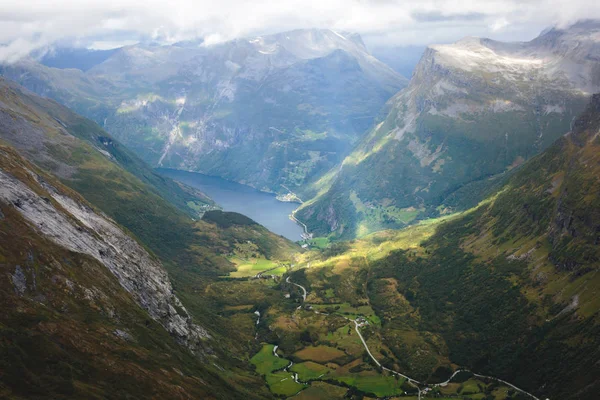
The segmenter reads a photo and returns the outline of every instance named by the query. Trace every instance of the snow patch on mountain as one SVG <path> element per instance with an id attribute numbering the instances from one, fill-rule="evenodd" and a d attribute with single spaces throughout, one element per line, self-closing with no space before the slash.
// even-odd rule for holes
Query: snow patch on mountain
<path id="1" fill-rule="evenodd" d="M 499 72 L 504 72 L 507 78 L 515 78 L 513 74 L 522 74 L 534 70 L 542 68 L 544 63 L 544 59 L 524 57 L 518 54 L 511 55 L 507 54 L 503 55 L 482 44 L 482 40 L 478 38 L 468 38 L 451 45 L 434 45 L 429 47 L 436 51 L 436 61 L 440 64 L 467 71 L 472 71 L 476 70 L 496 73 Z"/>

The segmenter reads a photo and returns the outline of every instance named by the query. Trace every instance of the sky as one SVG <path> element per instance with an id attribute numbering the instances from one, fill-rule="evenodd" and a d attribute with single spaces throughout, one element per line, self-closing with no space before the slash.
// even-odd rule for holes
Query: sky
<path id="1" fill-rule="evenodd" d="M 412 46 L 452 42 L 466 36 L 480 36 L 503 40 L 528 40 L 534 37 L 544 28 L 555 25 L 564 26 L 583 18 L 600 18 L 600 0 L 427 0 L 413 1 L 371 0 L 182 0 L 0 0 L 0 61 L 9 62 L 15 61 L 35 50 L 50 48 L 58 43 L 104 49 L 151 39 L 166 43 L 202 37 L 208 45 L 232 39 L 294 29 L 315 27 L 360 33 L 369 48 Z"/>

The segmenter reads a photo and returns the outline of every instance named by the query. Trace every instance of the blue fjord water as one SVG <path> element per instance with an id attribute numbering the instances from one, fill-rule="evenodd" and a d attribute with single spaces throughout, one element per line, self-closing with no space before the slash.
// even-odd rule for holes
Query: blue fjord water
<path id="1" fill-rule="evenodd" d="M 162 168 L 157 170 L 161 174 L 198 189 L 210 197 L 226 211 L 233 211 L 246 215 L 275 233 L 294 241 L 300 240 L 303 231 L 301 227 L 288 218 L 291 213 L 299 204 L 278 201 L 273 194 L 260 191 L 248 186 L 233 182 L 217 177 L 196 173 Z"/>

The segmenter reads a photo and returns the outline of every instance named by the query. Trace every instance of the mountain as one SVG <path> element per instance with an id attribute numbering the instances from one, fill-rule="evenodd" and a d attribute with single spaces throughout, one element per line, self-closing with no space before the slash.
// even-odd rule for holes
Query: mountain
<path id="1" fill-rule="evenodd" d="M 303 206 L 296 216 L 317 234 L 350 237 L 385 228 L 402 226 L 417 217 L 434 216 L 449 210 L 467 208 L 477 203 L 481 190 L 492 185 L 523 162 L 547 147 L 568 130 L 573 119 L 583 108 L 590 94 L 600 90 L 600 23 L 587 21 L 576 24 L 564 30 L 553 29 L 527 43 L 503 43 L 487 39 L 467 38 L 450 45 L 437 45 L 428 47 L 418 64 L 409 85 L 388 102 L 389 113 L 360 143 L 339 167 L 313 186 L 312 191 L 317 197 Z"/>
<path id="2" fill-rule="evenodd" d="M 71 68 L 78 69 L 85 72 L 94 66 L 104 61 L 114 53 L 118 49 L 96 50 L 81 48 L 58 47 L 44 52 L 36 57 L 45 66 L 61 69 L 69 69 Z"/>
<path id="3" fill-rule="evenodd" d="M 7 398 L 77 397 L 118 398 L 144 397 L 209 398 L 267 398 L 268 394 L 245 360 L 253 344 L 245 340 L 245 330 L 221 317 L 222 300 L 196 294 L 208 290 L 236 268 L 229 255 L 246 252 L 275 264 L 286 261 L 300 248 L 242 215 L 218 211 L 210 199 L 196 191 L 158 175 L 93 122 L 79 116 L 55 102 L 37 96 L 11 82 L 0 79 L 0 266 L 5 271 L 0 287 L 3 304 L 12 305 L 0 313 L 0 346 L 3 354 L 0 378 L 0 393 Z M 241 310 L 236 318 L 253 329 L 253 310 Z"/>
<path id="4" fill-rule="evenodd" d="M 401 344 L 393 344 L 394 333 L 402 335 L 400 326 L 409 326 L 421 332 L 428 332 L 442 340 L 452 362 L 469 367 L 481 374 L 499 376 L 543 398 L 580 399 L 594 398 L 599 388 L 598 367 L 600 328 L 600 302 L 598 273 L 600 266 L 600 217 L 598 179 L 600 168 L 600 95 L 594 95 L 589 106 L 573 125 L 572 130 L 543 153 L 528 162 L 487 202 L 469 213 L 443 225 L 425 243 L 426 255 L 416 257 L 410 252 L 397 252 L 373 267 L 373 294 L 380 291 L 373 307 L 389 315 L 385 336 L 396 349 L 401 349 Z M 382 296 L 393 279 L 414 312 L 405 316 Z M 429 346 L 429 356 L 434 359 L 438 344 Z"/>
<path id="5" fill-rule="evenodd" d="M 419 386 L 422 397 L 443 398 L 528 399 L 595 399 L 600 388 L 598 359 L 600 355 L 600 161 L 600 95 L 594 95 L 588 107 L 572 125 L 572 129 L 539 155 L 529 160 L 480 204 L 464 212 L 422 222 L 401 230 L 381 231 L 352 241 L 332 243 L 326 250 L 305 253 L 301 261 L 309 267 L 290 272 L 288 281 L 305 288 L 306 297 L 293 285 L 281 288 L 303 303 L 302 311 L 278 301 L 266 310 L 269 338 L 282 358 L 293 360 L 301 382 L 311 381 L 306 394 L 322 389 L 343 382 L 352 386 L 355 393 L 380 397 L 415 395 Z"/>
<path id="6" fill-rule="evenodd" d="M 228 398 L 240 396 L 241 387 L 236 390 L 217 375 L 217 368 L 205 363 L 211 352 L 209 332 L 194 322 L 178 298 L 160 261 L 106 215 L 98 211 L 77 194 L 23 159 L 11 148 L 0 145 L 0 265 L 4 271 L 0 284 L 0 296 L 5 307 L 0 314 L 1 360 L 0 389 L 3 398 L 129 398 L 133 396 Z"/>
<path id="7" fill-rule="evenodd" d="M 313 249 L 305 250 L 240 214 L 223 212 L 204 194 L 160 176 L 95 123 L 46 98 L 0 78 L 0 258 L 0 300 L 0 397 L 7 398 L 295 398 L 304 399 L 420 397 L 490 399 L 560 398 L 569 400 L 594 398 L 599 389 L 600 305 L 598 270 L 600 266 L 600 95 L 591 96 L 582 89 L 595 86 L 595 32 L 587 22 L 563 31 L 551 30 L 530 43 L 510 44 L 470 39 L 451 46 L 433 47 L 420 66 L 410 86 L 389 103 L 390 114 L 366 140 L 374 146 L 367 155 L 363 142 L 347 160 L 307 188 L 318 197 L 305 205 L 301 214 L 331 198 L 322 211 L 340 238 L 429 215 L 442 215 L 399 230 L 386 230 L 349 241 L 308 240 Z M 97 93 L 115 93 L 130 80 L 153 86 L 169 74 L 167 53 L 154 57 L 135 48 L 135 64 L 149 67 L 127 73 L 101 63 L 85 73 L 45 68 L 29 60 L 21 64 L 22 78 L 69 100 L 69 90 L 94 87 Z M 471 114 L 463 112 L 443 120 L 473 118 L 473 124 L 489 123 L 486 131 L 451 131 L 432 157 L 421 147 L 417 161 L 430 160 L 445 181 L 430 180 L 429 191 L 395 187 L 396 181 L 379 184 L 404 153 L 384 153 L 406 146 L 411 155 L 427 132 L 437 138 L 427 116 L 465 105 L 484 107 Z M 507 161 L 524 149 L 532 152 L 496 172 L 465 182 L 435 203 L 433 192 L 464 175 L 496 165 L 491 149 L 479 160 L 473 144 L 479 139 L 491 148 L 498 128 L 490 122 L 490 102 L 502 93 L 523 110 L 499 111 L 519 141 L 502 146 Z M 294 57 L 328 54 L 268 75 L 287 81 L 299 69 L 339 63 L 355 71 L 349 51 L 306 48 L 292 44 L 286 51 Z M 537 112 L 535 135 L 517 123 L 528 105 L 522 98 L 539 101 L 542 95 L 566 108 L 549 112 L 545 123 Z M 400 208 L 392 197 L 383 197 L 383 207 L 363 200 L 362 168 L 370 158 L 372 195 L 420 199 L 417 205 Z M 442 108 L 443 93 L 425 91 L 428 78 L 445 87 L 452 81 L 466 94 Z M 100 80 L 78 79 L 97 67 L 119 85 L 100 85 Z M 426 168 L 414 159 L 403 164 L 399 178 Z M 396 124 L 420 98 L 413 126 Z M 501 81 L 505 91 L 489 83 L 491 95 L 475 77 Z M 45 71 L 62 80 L 53 85 L 33 73 Z M 525 54 L 546 59 L 532 72 Z M 575 119 L 567 118 L 586 100 L 589 106 Z M 354 47 L 362 47 L 358 37 L 339 34 Z M 87 100 L 100 113 L 107 109 L 91 95 Z M 357 191 L 343 187 L 352 172 Z M 177 46 L 195 48 L 198 44 L 188 41 Z M 472 95 L 464 88 L 479 82 Z M 516 79 L 526 72 L 534 79 Z M 389 128 L 398 138 L 383 135 Z M 446 165 L 457 167 L 451 175 Z"/>
<path id="8" fill-rule="evenodd" d="M 37 93 L 54 99 L 94 120 L 151 165 L 195 171 L 219 176 L 266 190 L 285 193 L 314 179 L 340 161 L 367 130 L 383 104 L 406 84 L 406 80 L 369 54 L 359 35 L 328 30 L 310 29 L 236 40 L 212 46 L 193 41 L 164 46 L 145 44 L 124 47 L 111 54 L 107 59 L 85 71 L 49 68 L 30 59 L 2 67 L 2 74 Z"/>
<path id="9" fill-rule="evenodd" d="M 145 184 L 152 193 L 167 200 L 191 216 L 198 217 L 198 209 L 214 209 L 214 202 L 205 195 L 190 187 L 178 184 L 157 174 L 143 162 L 97 125 L 53 101 L 42 98 L 5 79 L 0 78 L 0 94 L 2 98 L 0 108 L 2 139 L 21 151 L 61 178 L 76 182 L 93 182 L 101 177 L 94 168 L 106 172 L 117 169 L 128 172 L 128 176 L 122 179 L 138 186 Z M 40 123 L 44 128 L 43 133 L 50 137 L 44 138 L 39 127 Z M 108 189 L 111 185 L 104 185 L 104 190 Z M 135 178 L 140 181 L 134 183 Z"/>
<path id="10" fill-rule="evenodd" d="M 402 75 L 408 77 L 412 76 L 412 74 L 425 49 L 425 46 L 405 46 L 381 45 L 371 49 L 371 53 L 377 58 L 389 66 Z"/>

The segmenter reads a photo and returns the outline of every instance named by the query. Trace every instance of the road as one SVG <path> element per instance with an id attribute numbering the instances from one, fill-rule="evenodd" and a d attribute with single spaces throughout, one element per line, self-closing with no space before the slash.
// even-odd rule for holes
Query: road
<path id="1" fill-rule="evenodd" d="M 399 372 L 390 369 L 382 365 L 373 355 L 359 329 L 362 325 L 358 322 L 358 318 L 353 320 L 342 315 L 341 316 L 347 320 L 354 322 L 355 329 L 365 349 L 370 357 L 378 367 L 391 373 L 405 378 L 409 383 L 418 389 L 418 398 L 421 399 L 422 387 L 429 388 L 433 388 L 446 385 L 460 372 L 471 372 L 475 377 L 490 379 L 504 384 L 530 397 L 535 400 L 540 400 L 539 398 L 528 392 L 515 386 L 515 385 L 498 378 L 490 376 L 480 375 L 466 369 L 460 369 L 455 371 L 447 381 L 436 384 L 425 384 Z M 307 290 L 302 286 L 291 281 L 288 275 L 286 282 L 301 288 L 303 291 L 303 302 L 306 302 Z M 317 311 L 312 311 L 318 314 L 321 314 L 328 315 Z"/>
<path id="2" fill-rule="evenodd" d="M 290 281 L 290 277 L 288 276 L 286 280 L 286 282 L 296 286 L 302 289 L 303 293 L 303 302 L 306 302 L 307 294 L 307 289 L 300 285 Z"/>

